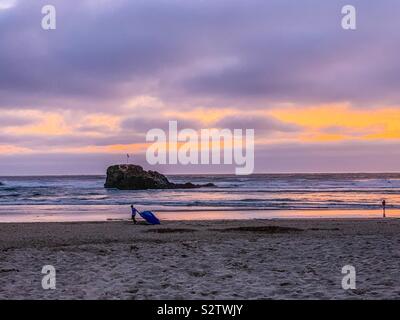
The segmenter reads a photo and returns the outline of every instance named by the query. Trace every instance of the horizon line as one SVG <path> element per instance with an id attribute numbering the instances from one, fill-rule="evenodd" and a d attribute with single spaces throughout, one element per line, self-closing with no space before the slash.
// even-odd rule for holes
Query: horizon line
<path id="1" fill-rule="evenodd" d="M 212 175 L 225 176 L 230 176 L 245 177 L 257 175 L 306 175 L 310 175 L 339 174 L 400 174 L 400 171 L 350 171 L 314 172 L 308 172 L 255 172 L 251 174 L 247 175 L 237 175 L 234 173 L 218 173 L 214 172 L 200 173 L 161 173 L 167 176 L 173 175 L 180 176 Z M 106 176 L 106 173 L 100 173 L 96 174 L 33 174 L 11 175 L 0 175 L 0 179 L 3 178 L 28 177 L 89 177 Z"/>

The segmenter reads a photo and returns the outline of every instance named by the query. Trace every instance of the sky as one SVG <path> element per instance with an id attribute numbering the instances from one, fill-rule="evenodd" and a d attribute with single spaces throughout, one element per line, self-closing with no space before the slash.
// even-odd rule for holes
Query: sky
<path id="1" fill-rule="evenodd" d="M 255 129 L 255 172 L 379 172 L 400 171 L 400 61 L 400 2 L 396 0 L 369 1 L 355 0 L 267 0 L 34 0 L 0 0 L 0 175 L 81 174 L 102 174 L 109 165 L 126 162 L 126 153 L 132 154 L 131 162 L 166 173 L 233 173 L 233 166 L 181 165 L 149 165 L 145 159 L 147 131 L 154 128 L 165 128 L 170 120 L 177 120 L 179 129 L 190 128 L 246 128 Z M 357 30 L 343 30 L 341 8 L 349 3 L 357 9 Z M 42 30 L 42 7 L 48 4 L 56 6 L 57 30 Z"/>

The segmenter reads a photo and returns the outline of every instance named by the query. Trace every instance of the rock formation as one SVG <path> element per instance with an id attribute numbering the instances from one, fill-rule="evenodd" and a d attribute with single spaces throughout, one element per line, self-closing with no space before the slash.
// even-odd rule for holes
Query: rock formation
<path id="1" fill-rule="evenodd" d="M 203 185 L 196 185 L 190 182 L 183 184 L 178 184 L 172 183 L 163 175 L 155 171 L 145 171 L 141 166 L 128 164 L 124 165 L 116 165 L 110 166 L 107 170 L 107 176 L 104 188 L 114 188 L 122 190 L 135 190 L 158 189 L 191 189 L 205 187 L 212 187 L 215 185 L 211 183 Z"/>

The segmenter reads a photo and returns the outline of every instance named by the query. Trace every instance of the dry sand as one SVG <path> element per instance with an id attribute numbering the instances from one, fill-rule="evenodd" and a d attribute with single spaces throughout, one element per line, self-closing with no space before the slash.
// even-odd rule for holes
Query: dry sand
<path id="1" fill-rule="evenodd" d="M 200 221 L 168 222 L 160 226 L 134 225 L 127 221 L 112 222 L 40 223 L 0 224 L 0 299 L 301 299 L 367 299 L 400 298 L 400 219 L 343 219 L 283 220 Z M 341 286 L 342 277 L 341 270 L 344 265 L 353 265 L 357 272 L 357 289 L 345 291 Z M 41 285 L 43 265 L 53 265 L 57 271 L 57 290 L 43 290 Z"/>

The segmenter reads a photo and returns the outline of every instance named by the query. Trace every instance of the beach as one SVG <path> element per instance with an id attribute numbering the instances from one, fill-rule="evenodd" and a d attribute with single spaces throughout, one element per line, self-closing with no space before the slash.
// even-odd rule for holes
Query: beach
<path id="1" fill-rule="evenodd" d="M 161 226 L 135 225 L 129 221 L 79 222 L 0 223 L 0 299 L 396 299 L 400 298 L 400 219 L 362 218 L 331 219 L 284 219 L 163 221 Z M 43 275 L 41 271 L 44 265 L 53 265 L 56 271 L 56 290 L 44 290 L 41 285 Z M 343 290 L 342 285 L 342 268 L 346 265 L 354 266 L 356 273 L 356 290 Z"/>

